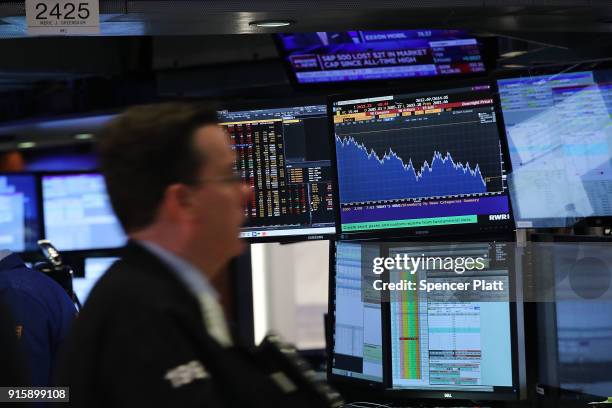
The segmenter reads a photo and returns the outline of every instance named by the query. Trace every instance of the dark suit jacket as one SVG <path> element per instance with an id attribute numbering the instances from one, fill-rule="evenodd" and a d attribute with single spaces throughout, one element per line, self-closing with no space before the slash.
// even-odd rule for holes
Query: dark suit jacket
<path id="1" fill-rule="evenodd" d="M 134 243 L 129 243 L 121 259 L 114 264 L 93 289 L 83 310 L 76 322 L 65 347 L 57 385 L 70 386 L 71 405 L 77 407 L 145 407 L 149 406 L 204 407 L 230 406 L 270 407 L 283 405 L 283 398 L 274 384 L 257 367 L 246 352 L 235 348 L 224 349 L 206 333 L 198 301 L 166 265 L 144 248 Z M 171 378 L 180 379 L 181 385 L 174 387 Z"/>

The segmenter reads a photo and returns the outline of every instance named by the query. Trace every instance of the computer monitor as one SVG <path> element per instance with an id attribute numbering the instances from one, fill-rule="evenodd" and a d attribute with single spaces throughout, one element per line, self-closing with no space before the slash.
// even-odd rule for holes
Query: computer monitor
<path id="1" fill-rule="evenodd" d="M 126 237 L 112 209 L 107 193 L 103 176 L 97 173 L 71 173 L 67 174 L 48 174 L 42 175 L 42 194 L 45 236 L 60 251 L 86 250 L 119 247 L 125 243 Z"/>
<path id="2" fill-rule="evenodd" d="M 334 164 L 337 177 L 337 228 L 342 238 L 361 235 L 386 235 L 448 233 L 472 231 L 501 232 L 513 227 L 506 182 L 506 155 L 492 90 L 488 84 L 465 84 L 451 89 L 430 89 L 419 92 L 397 93 L 372 92 L 354 97 L 341 96 L 332 98 L 330 106 L 330 118 L 335 140 Z"/>
<path id="3" fill-rule="evenodd" d="M 548 234 L 533 234 L 531 246 L 531 271 L 538 291 L 537 326 L 538 382 L 545 391 L 544 395 L 553 399 L 601 401 L 610 395 L 612 388 L 612 373 L 610 369 L 612 361 L 612 237 L 564 236 Z"/>
<path id="4" fill-rule="evenodd" d="M 586 217 L 612 217 L 612 203 L 610 196 L 612 189 L 612 104 L 612 70 L 596 70 L 594 71 L 558 72 L 542 75 L 534 75 L 528 72 L 512 73 L 510 78 L 498 79 L 498 86 L 510 153 L 512 172 L 508 178 L 517 228 L 567 227 Z"/>
<path id="5" fill-rule="evenodd" d="M 519 337 L 520 326 L 517 317 L 516 291 L 513 267 L 514 244 L 504 242 L 406 243 L 389 243 L 385 257 L 392 259 L 409 260 L 407 269 L 392 269 L 388 270 L 388 282 L 396 284 L 409 282 L 414 286 L 388 291 L 390 327 L 388 339 L 389 353 L 387 361 L 389 396 L 410 398 L 441 398 L 492 400 L 518 399 L 521 395 Z M 413 267 L 412 259 L 421 263 Z"/>
<path id="6" fill-rule="evenodd" d="M 240 236 L 255 241 L 272 240 L 276 241 L 291 240 L 321 239 L 335 233 L 328 134 L 326 107 L 322 105 L 303 106 L 257 110 L 223 111 L 219 112 L 221 124 L 228 132 L 237 154 L 237 171 L 252 189 L 252 196 L 246 210 L 247 222 Z"/>
<path id="7" fill-rule="evenodd" d="M 331 320 L 331 342 L 329 351 L 328 374 L 330 380 L 359 381 L 382 385 L 383 381 L 383 351 L 381 298 L 376 291 L 367 289 L 371 286 L 366 279 L 372 276 L 371 271 L 372 259 L 380 255 L 380 244 L 374 243 L 331 241 L 330 246 L 330 290 L 329 313 Z"/>
<path id="8" fill-rule="evenodd" d="M 84 304 L 90 292 L 98 281 L 113 263 L 119 259 L 115 257 L 92 257 L 84 259 L 84 276 L 74 277 L 73 282 L 73 289 L 81 304 Z"/>
<path id="9" fill-rule="evenodd" d="M 276 34 L 282 55 L 288 64 L 294 79 L 300 84 L 412 78 L 480 73 L 485 72 L 485 64 L 482 56 L 481 43 L 473 36 L 462 30 L 430 30 L 359 31 L 292 33 Z"/>
<path id="10" fill-rule="evenodd" d="M 6 174 L 0 174 L 0 249 L 7 249 L 14 252 L 32 251 L 37 249 L 37 242 L 40 238 L 40 225 L 38 207 L 38 194 L 36 177 L 31 174 Z"/>

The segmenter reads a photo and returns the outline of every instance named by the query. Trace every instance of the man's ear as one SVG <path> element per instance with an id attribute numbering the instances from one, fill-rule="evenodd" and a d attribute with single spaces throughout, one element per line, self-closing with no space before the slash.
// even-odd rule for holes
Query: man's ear
<path id="1" fill-rule="evenodd" d="M 166 188 L 164 196 L 164 201 L 162 205 L 169 213 L 176 216 L 184 211 L 189 208 L 192 204 L 190 193 L 188 187 L 182 184 L 177 183 L 171 185 Z"/>

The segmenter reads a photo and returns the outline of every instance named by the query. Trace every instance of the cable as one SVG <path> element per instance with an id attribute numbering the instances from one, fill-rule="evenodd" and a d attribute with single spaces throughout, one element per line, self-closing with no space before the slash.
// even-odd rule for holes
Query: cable
<path id="1" fill-rule="evenodd" d="M 343 408 L 391 408 L 391 406 L 387 404 L 382 404 L 365 401 L 355 401 L 357 402 L 353 402 L 343 405 Z"/>

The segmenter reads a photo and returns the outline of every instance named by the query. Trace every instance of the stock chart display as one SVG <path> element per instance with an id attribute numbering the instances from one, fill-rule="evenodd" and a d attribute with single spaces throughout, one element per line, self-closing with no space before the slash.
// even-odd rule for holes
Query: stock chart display
<path id="1" fill-rule="evenodd" d="M 220 111 L 221 124 L 227 131 L 237 155 L 236 170 L 252 190 L 252 197 L 246 208 L 247 223 L 242 232 L 241 237 L 258 238 L 292 236 L 315 236 L 319 234 L 331 234 L 335 232 L 334 224 L 329 146 L 326 107 L 322 105 L 273 109 L 230 112 Z"/>
<path id="2" fill-rule="evenodd" d="M 376 96 L 368 98 L 336 101 L 333 106 L 341 223 L 342 233 L 355 233 L 386 229 L 409 228 L 416 229 L 463 224 L 486 226 L 507 225 L 511 219 L 507 194 L 505 167 L 491 90 L 488 85 L 413 94 Z"/>
<path id="3" fill-rule="evenodd" d="M 423 77 L 429 76 L 476 73 L 486 71 L 477 39 L 462 30 L 398 30 L 396 31 L 360 31 L 293 33 L 278 34 L 280 43 L 288 61 L 299 83 L 314 83 Z"/>

